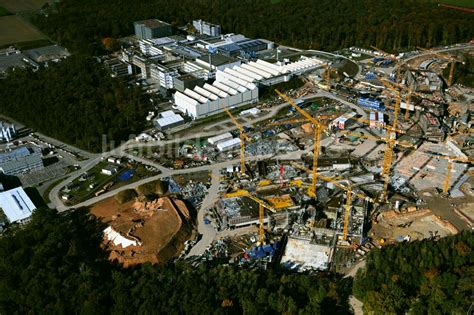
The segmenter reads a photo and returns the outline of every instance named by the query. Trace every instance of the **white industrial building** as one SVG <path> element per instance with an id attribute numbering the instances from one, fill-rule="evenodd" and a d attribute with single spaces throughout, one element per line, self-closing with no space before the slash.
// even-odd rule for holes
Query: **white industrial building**
<path id="1" fill-rule="evenodd" d="M 208 138 L 207 141 L 209 144 L 214 145 L 215 145 L 220 142 L 229 140 L 233 138 L 232 134 L 229 132 L 228 132 L 212 137 Z"/>
<path id="2" fill-rule="evenodd" d="M 4 192 L 0 192 L 0 211 L 3 211 L 4 214 L 9 223 L 23 223 L 27 221 L 31 216 L 33 212 L 36 208 L 35 206 L 22 187 L 18 187 Z M 7 222 L 0 222 L 0 226 L 1 225 Z"/>
<path id="3" fill-rule="evenodd" d="M 274 64 L 261 60 L 253 61 L 246 64 L 240 64 L 240 61 L 235 63 L 231 61 L 233 59 L 221 59 L 222 64 L 216 67 L 216 80 L 212 85 L 206 84 L 202 87 L 196 86 L 193 90 L 185 88 L 184 92 L 175 92 L 174 97 L 176 108 L 193 119 L 197 119 L 218 113 L 222 111 L 224 107 L 230 108 L 252 103 L 258 102 L 258 89 L 257 84 L 261 84 L 270 85 L 289 80 L 292 75 L 298 75 L 306 71 L 310 71 L 322 65 L 323 62 L 314 58 L 304 58 L 298 61 L 282 65 Z M 195 66 L 202 65 L 195 68 L 210 70 L 204 66 L 206 60 L 202 58 L 191 64 Z"/>
<path id="4" fill-rule="evenodd" d="M 311 71 L 323 65 L 323 63 L 320 59 L 306 57 L 298 61 L 285 64 L 273 64 L 259 59 L 256 61 L 252 61 L 248 63 L 225 68 L 225 69 L 216 71 L 216 80 L 218 81 L 238 79 L 243 80 L 239 83 L 245 85 L 241 82 L 258 83 L 266 85 L 271 85 L 286 81 L 287 81 L 294 75 L 300 75 L 306 72 Z"/>
<path id="5" fill-rule="evenodd" d="M 164 130 L 169 129 L 181 125 L 185 122 L 184 121 L 183 117 L 177 114 L 170 110 L 169 110 L 159 114 L 159 118 L 156 119 L 154 124 L 156 128 L 160 130 Z"/>
<path id="6" fill-rule="evenodd" d="M 211 85 L 206 83 L 203 87 L 196 86 L 193 90 L 185 89 L 183 93 L 178 91 L 174 95 L 174 99 L 176 107 L 180 111 L 193 119 L 197 119 L 222 112 L 226 106 L 228 108 L 236 107 L 251 103 L 258 102 L 258 89 L 255 84 L 245 83 L 245 86 L 233 81 L 216 81 Z"/>
<path id="7" fill-rule="evenodd" d="M 241 140 L 239 139 L 241 138 L 234 138 L 232 139 L 231 139 L 217 143 L 217 149 L 222 152 L 230 150 L 234 148 L 240 147 Z"/>
<path id="8" fill-rule="evenodd" d="M 335 128 L 344 130 L 348 126 L 351 121 L 357 114 L 356 112 L 347 112 L 349 113 L 345 113 L 342 115 L 333 120 L 331 124 Z"/>

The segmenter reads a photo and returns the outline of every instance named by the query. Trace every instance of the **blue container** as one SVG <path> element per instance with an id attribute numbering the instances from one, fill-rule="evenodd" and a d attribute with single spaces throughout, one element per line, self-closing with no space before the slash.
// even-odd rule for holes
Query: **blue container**
<path id="1" fill-rule="evenodd" d="M 125 181 L 129 180 L 133 177 L 135 170 L 131 169 L 126 171 L 117 178 L 121 181 Z"/>

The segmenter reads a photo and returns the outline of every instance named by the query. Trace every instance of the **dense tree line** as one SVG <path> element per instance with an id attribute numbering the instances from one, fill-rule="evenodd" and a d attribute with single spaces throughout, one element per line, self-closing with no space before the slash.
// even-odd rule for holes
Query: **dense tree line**
<path id="1" fill-rule="evenodd" d="M 121 81 L 111 78 L 105 69 L 93 59 L 80 56 L 73 56 L 58 64 L 50 63 L 48 67 L 36 71 L 17 69 L 9 73 L 7 79 L 0 81 L 0 112 L 17 120 L 31 128 L 63 141 L 91 151 L 98 151 L 102 149 L 102 139 L 104 134 L 109 140 L 126 140 L 131 133 L 136 133 L 142 130 L 148 108 L 148 101 L 138 87 L 127 89 L 126 85 Z"/>
<path id="2" fill-rule="evenodd" d="M 428 47 L 470 40 L 473 36 L 474 22 L 471 14 L 448 9 L 438 6 L 436 1 L 420 0 L 317 0 L 283 0 L 279 1 L 265 0 L 246 0 L 238 1 L 218 0 L 182 0 L 178 1 L 158 0 L 129 1 L 125 0 L 105 0 L 101 1 L 87 0 L 63 0 L 46 16 L 40 16 L 34 21 L 41 29 L 64 45 L 75 51 L 91 53 L 97 53 L 102 48 L 101 39 L 108 37 L 119 37 L 133 34 L 133 21 L 149 18 L 159 18 L 178 26 L 185 24 L 199 18 L 222 25 L 225 32 L 240 32 L 250 37 L 271 39 L 280 43 L 305 48 L 333 50 L 354 45 L 367 47 L 374 45 L 382 49 L 395 50 L 402 48 L 419 46 Z"/>
<path id="3" fill-rule="evenodd" d="M 436 242 L 432 241 L 419 241 L 411 243 L 385 247 L 380 250 L 371 251 L 367 258 L 365 269 L 358 272 L 354 282 L 354 293 L 364 304 L 364 311 L 370 314 L 394 313 L 401 314 L 409 311 L 413 314 L 466 314 L 471 306 L 474 280 L 474 235 L 468 231 L 455 236 L 444 238 Z"/>
<path id="4" fill-rule="evenodd" d="M 108 254 L 102 247 L 102 230 L 106 227 L 84 208 L 59 214 L 55 210 L 40 209 L 35 212 L 31 222 L 23 227 L 10 227 L 0 238 L 0 314 L 25 313 L 113 313 L 124 314 L 147 313 L 180 314 L 184 313 L 201 314 L 227 313 L 272 314 L 278 313 L 295 314 L 349 314 L 348 296 L 351 292 L 364 302 L 365 311 L 370 314 L 404 313 L 408 311 L 414 314 L 440 313 L 463 314 L 467 312 L 471 302 L 474 275 L 473 254 L 474 236 L 468 232 L 436 241 L 425 241 L 389 246 L 371 251 L 367 258 L 366 267 L 357 273 L 353 288 L 351 279 L 342 279 L 338 276 L 321 273 L 317 275 L 297 274 L 271 270 L 264 271 L 207 263 L 195 268 L 186 263 L 170 263 L 164 266 L 146 264 L 126 269 L 108 260 Z"/>
<path id="5" fill-rule="evenodd" d="M 57 215 L 56 211 L 39 209 L 34 215 L 31 223 L 21 229 L 10 230 L 0 238 L 0 314 L 25 313 L 40 313 L 53 314 L 60 313 L 129 314 L 144 313 L 183 314 L 244 313 L 259 314 L 289 313 L 322 314 L 348 314 L 347 298 L 350 291 L 350 281 L 331 276 L 312 276 L 259 271 L 222 266 L 202 265 L 196 269 L 186 264 L 171 264 L 165 267 L 148 265 L 127 269 L 108 262 L 106 253 L 100 246 L 102 238 L 100 231 L 105 227 L 83 209 Z"/>

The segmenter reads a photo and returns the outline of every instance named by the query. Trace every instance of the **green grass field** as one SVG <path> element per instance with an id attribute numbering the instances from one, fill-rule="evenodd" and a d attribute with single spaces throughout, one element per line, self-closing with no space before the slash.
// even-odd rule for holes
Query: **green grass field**
<path id="1" fill-rule="evenodd" d="M 474 1 L 470 0 L 440 0 L 439 3 L 447 4 L 452 5 L 464 7 L 467 7 L 474 8 Z"/>
<path id="2" fill-rule="evenodd" d="M 0 6 L 0 17 L 3 16 L 11 15 L 12 13 L 3 7 Z"/>

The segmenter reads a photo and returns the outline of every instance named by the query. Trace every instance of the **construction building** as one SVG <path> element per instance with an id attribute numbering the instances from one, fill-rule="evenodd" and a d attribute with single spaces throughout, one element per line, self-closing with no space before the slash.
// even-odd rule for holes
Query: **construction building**
<path id="1" fill-rule="evenodd" d="M 219 200 L 216 211 L 221 229 L 231 229 L 259 224 L 259 210 L 258 203 L 246 197 L 234 197 L 230 198 L 223 198 Z M 264 223 L 269 223 L 269 217 L 265 214 Z"/>
<path id="2" fill-rule="evenodd" d="M 193 20 L 193 26 L 199 34 L 211 36 L 220 36 L 221 34 L 221 27 L 222 26 L 203 21 L 201 19 L 197 20 Z"/>
<path id="3" fill-rule="evenodd" d="M 293 235 L 289 237 L 281 260 L 281 264 L 284 268 L 301 272 L 313 270 L 328 270 L 333 254 L 333 248 L 331 243 L 333 239 L 334 231 L 326 230 L 329 234 L 320 235 L 319 243 L 314 241 L 311 237 L 300 235 Z"/>
<path id="4" fill-rule="evenodd" d="M 1 153 L 0 154 L 0 171 L 7 175 L 17 175 L 26 173 L 34 170 L 41 169 L 44 167 L 42 159 L 41 150 L 35 147 L 31 149 L 26 147 L 20 147 L 13 150 Z"/>
<path id="5" fill-rule="evenodd" d="M 421 115 L 420 120 L 420 124 L 425 132 L 425 137 L 430 141 L 437 142 L 441 142 L 443 141 L 445 136 L 444 131 L 441 127 L 440 129 L 440 123 L 437 117 L 433 116 L 430 112 L 426 112 Z"/>
<path id="6" fill-rule="evenodd" d="M 384 128 L 385 126 L 384 115 L 382 112 L 376 111 L 371 111 L 369 115 L 369 121 L 370 119 L 369 126 L 371 128 Z"/>
<path id="7" fill-rule="evenodd" d="M 358 114 L 355 112 L 347 112 L 349 113 L 345 113 L 342 115 L 333 120 L 332 123 L 331 122 L 333 128 L 343 130 L 347 127 L 353 122 L 355 122 L 351 119 L 353 118 Z"/>
<path id="8" fill-rule="evenodd" d="M 172 35 L 172 28 L 170 24 L 156 19 L 151 19 L 135 22 L 134 21 L 134 26 L 135 34 L 138 39 L 150 39 L 164 37 Z"/>
<path id="9" fill-rule="evenodd" d="M 0 192 L 0 228 L 6 223 L 24 223 L 28 221 L 36 207 L 26 193 L 22 187 L 18 187 L 7 191 Z"/>

